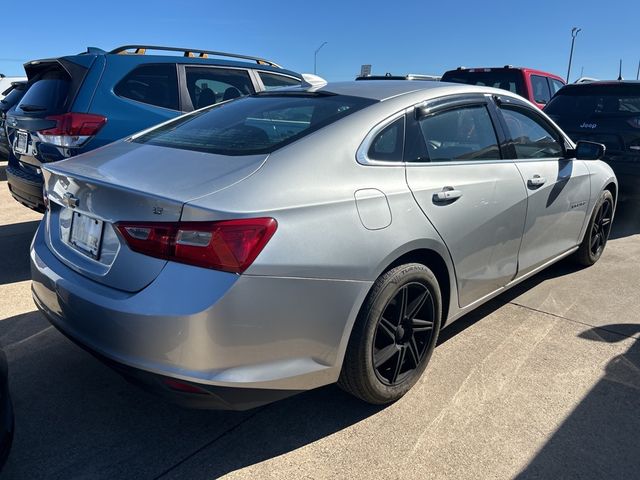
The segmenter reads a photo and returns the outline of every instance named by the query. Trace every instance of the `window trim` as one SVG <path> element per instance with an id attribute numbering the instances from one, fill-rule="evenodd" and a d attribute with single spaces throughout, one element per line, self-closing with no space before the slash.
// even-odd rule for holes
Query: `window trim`
<path id="1" fill-rule="evenodd" d="M 182 112 L 181 90 L 180 85 L 180 77 L 179 72 L 175 63 L 167 62 L 159 62 L 155 63 L 142 63 L 135 66 L 125 74 L 121 76 L 117 83 L 112 88 L 113 95 L 124 101 L 132 102 L 150 107 L 162 109 L 162 110 L 172 112 Z M 177 81 L 176 86 L 177 100 L 177 109 L 161 106 L 127 97 L 116 93 L 116 89 L 124 80 L 128 76 L 137 69 L 140 68 L 150 66 L 164 66 L 166 65 L 173 66 L 176 70 Z"/>
<path id="2" fill-rule="evenodd" d="M 180 105 L 183 112 L 190 112 L 196 110 L 192 102 L 190 94 L 187 87 L 186 69 L 194 67 L 201 68 L 223 70 L 238 70 L 246 72 L 249 78 L 253 90 L 252 94 L 261 91 L 258 87 L 256 76 L 253 75 L 254 70 L 249 68 L 214 65 L 206 65 L 186 63 L 178 64 L 177 63 L 180 89 Z M 217 102 L 217 104 L 222 102 Z"/>

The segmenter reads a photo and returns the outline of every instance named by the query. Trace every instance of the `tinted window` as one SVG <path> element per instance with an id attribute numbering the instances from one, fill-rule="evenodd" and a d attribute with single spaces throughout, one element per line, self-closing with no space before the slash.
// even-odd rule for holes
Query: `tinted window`
<path id="1" fill-rule="evenodd" d="M 504 118 L 516 151 L 517 158 L 521 159 L 542 158 L 553 158 L 563 156 L 563 149 L 561 145 L 558 141 L 557 133 L 553 132 L 545 123 L 531 112 L 523 110 L 519 110 L 503 107 L 502 112 Z"/>
<path id="2" fill-rule="evenodd" d="M 505 70 L 486 69 L 479 69 L 474 71 L 472 70 L 450 71 L 445 73 L 442 78 L 442 82 L 449 82 L 491 87 L 504 89 L 523 96 L 525 92 L 522 75 L 518 70 L 509 69 Z"/>
<path id="3" fill-rule="evenodd" d="M 495 131 L 487 109 L 484 105 L 478 105 L 449 110 L 431 115 L 419 120 L 420 128 L 429 162 L 491 159 L 497 159 L 501 158 Z M 427 161 L 424 157 L 421 161 Z"/>
<path id="4" fill-rule="evenodd" d="M 156 64 L 154 65 L 145 65 L 137 67 L 128 74 L 118 83 L 114 89 L 116 95 L 144 103 L 175 110 L 179 110 L 178 95 L 177 77 L 175 64 Z"/>
<path id="5" fill-rule="evenodd" d="M 258 72 L 265 88 L 265 90 L 269 90 L 277 88 L 300 85 L 301 81 L 294 78 L 276 74 L 264 72 Z"/>
<path id="6" fill-rule="evenodd" d="M 16 87 L 11 87 L 8 94 L 0 101 L 0 111 L 7 111 L 17 103 L 22 98 L 25 93 L 26 89 L 26 85 L 20 85 Z"/>
<path id="7" fill-rule="evenodd" d="M 231 102 L 221 104 L 191 115 L 187 115 L 153 130 L 135 139 L 136 142 L 176 148 L 228 155 L 246 155 L 272 152 L 280 148 L 375 102 L 374 100 L 348 96 L 307 94 L 257 94 Z"/>
<path id="8" fill-rule="evenodd" d="M 188 89 L 193 107 L 197 109 L 253 93 L 254 91 L 248 72 L 245 70 L 199 67 L 186 67 L 186 73 L 187 89 Z"/>
<path id="9" fill-rule="evenodd" d="M 564 84 L 558 80 L 549 78 L 549 80 L 551 87 L 551 94 L 553 95 L 564 86 Z"/>
<path id="10" fill-rule="evenodd" d="M 43 73 L 37 79 L 29 88 L 19 103 L 16 111 L 20 112 L 49 114 L 62 113 L 68 98 L 69 94 L 71 80 L 66 72 L 57 69 L 53 69 Z"/>
<path id="11" fill-rule="evenodd" d="M 371 160 L 392 161 L 403 161 L 404 129 L 404 116 L 393 122 L 376 135 L 372 142 L 367 155 Z"/>
<path id="12" fill-rule="evenodd" d="M 540 103 L 548 103 L 551 97 L 551 95 L 546 77 L 535 75 L 531 75 L 531 83 L 535 102 Z"/>
<path id="13" fill-rule="evenodd" d="M 592 85 L 576 87 L 568 87 L 559 92 L 545 108 L 545 112 L 549 115 L 579 117 L 587 118 L 592 115 L 606 115 L 637 116 L 640 112 L 640 86 L 628 85 Z"/>

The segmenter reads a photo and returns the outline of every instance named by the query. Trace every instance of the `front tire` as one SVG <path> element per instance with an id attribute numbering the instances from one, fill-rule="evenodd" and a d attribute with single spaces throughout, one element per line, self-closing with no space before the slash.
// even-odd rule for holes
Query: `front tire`
<path id="1" fill-rule="evenodd" d="M 413 263 L 396 267 L 381 276 L 374 284 L 358 316 L 350 338 L 338 383 L 341 388 L 366 402 L 373 404 L 386 404 L 398 400 L 415 384 L 425 370 L 435 346 L 441 324 L 441 292 L 435 275 L 424 265 Z"/>
<path id="2" fill-rule="evenodd" d="M 614 202 L 613 197 L 610 191 L 604 190 L 596 204 L 582 242 L 574 257 L 577 263 L 583 266 L 590 266 L 596 263 L 601 256 L 605 247 L 610 233 L 614 210 Z"/>

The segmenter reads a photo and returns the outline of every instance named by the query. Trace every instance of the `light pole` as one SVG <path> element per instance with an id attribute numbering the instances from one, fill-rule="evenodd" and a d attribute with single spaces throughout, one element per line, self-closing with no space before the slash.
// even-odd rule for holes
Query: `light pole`
<path id="1" fill-rule="evenodd" d="M 327 44 L 327 42 L 325 41 L 315 50 L 314 57 L 314 76 L 317 72 L 317 55 L 319 51 L 323 48 L 323 46 Z"/>
<path id="2" fill-rule="evenodd" d="M 571 68 L 573 52 L 574 48 L 575 40 L 578 34 L 581 30 L 581 28 L 575 27 L 573 27 L 571 31 L 572 40 L 568 67 L 568 71 L 567 75 L 566 82 L 569 83 L 569 80 Z"/>

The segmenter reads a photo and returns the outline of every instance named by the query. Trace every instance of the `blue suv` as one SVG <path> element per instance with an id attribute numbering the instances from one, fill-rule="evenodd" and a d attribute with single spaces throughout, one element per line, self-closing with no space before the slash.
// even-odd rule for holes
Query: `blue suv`
<path id="1" fill-rule="evenodd" d="M 272 62 L 261 58 L 215 51 L 143 45 L 125 45 L 109 52 L 89 47 L 85 53 L 57 58 L 31 61 L 24 65 L 28 78 L 28 89 L 19 103 L 6 114 L 7 140 L 17 161 L 10 164 L 6 171 L 9 188 L 13 197 L 22 204 L 37 211 L 43 211 L 41 164 L 61 160 L 94 149 L 189 111 L 268 89 L 297 85 L 302 81 L 301 75 L 284 69 Z"/>

